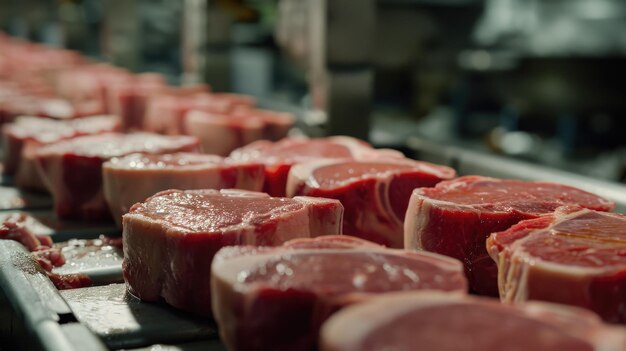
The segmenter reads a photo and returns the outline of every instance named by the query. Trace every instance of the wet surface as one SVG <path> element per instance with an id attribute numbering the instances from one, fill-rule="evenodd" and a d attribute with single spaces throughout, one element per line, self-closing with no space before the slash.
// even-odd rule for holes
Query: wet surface
<path id="1" fill-rule="evenodd" d="M 65 258 L 66 262 L 63 266 L 54 268 L 52 273 L 63 274 L 76 274 L 80 273 L 85 274 L 90 277 L 94 285 L 123 282 L 122 269 L 123 252 L 121 248 L 109 245 L 106 241 L 99 239 L 86 240 L 84 239 L 71 239 L 70 241 L 55 244 L 53 247 L 59 249 Z"/>
<path id="2" fill-rule="evenodd" d="M 61 292 L 77 319 L 97 335 L 112 349 L 143 347 L 160 343 L 173 344 L 204 340 L 217 340 L 217 328 L 206 318 L 202 318 L 178 311 L 163 304 L 142 302 L 128 293 L 124 284 L 112 284 L 104 286 L 67 290 Z"/>
<path id="3" fill-rule="evenodd" d="M 52 198 L 44 194 L 28 192 L 24 192 L 8 186 L 0 186 L 0 210 L 10 210 L 33 209 L 43 209 L 52 207 Z"/>
<path id="4" fill-rule="evenodd" d="M 36 235 L 49 235 L 55 243 L 68 240 L 75 238 L 86 239 L 92 239 L 97 238 L 102 234 L 106 234 L 110 236 L 121 236 L 120 229 L 116 228 L 113 222 L 98 222 L 92 221 L 88 222 L 82 221 L 59 221 L 51 210 L 47 210 L 28 211 L 29 215 L 24 224 Z M 0 211 L 0 222 L 7 218 L 9 218 L 16 213 L 24 213 L 21 211 Z"/>
<path id="5" fill-rule="evenodd" d="M 158 344 L 143 348 L 128 350 L 131 351 L 226 351 L 225 346 L 218 341 L 213 340 L 211 341 L 207 341 L 188 343 L 173 345 Z"/>

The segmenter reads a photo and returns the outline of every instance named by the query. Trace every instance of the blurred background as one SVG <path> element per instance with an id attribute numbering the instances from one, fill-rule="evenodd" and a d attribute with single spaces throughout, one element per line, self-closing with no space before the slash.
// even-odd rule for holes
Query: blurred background
<path id="1" fill-rule="evenodd" d="M 172 84 L 207 82 L 217 91 L 231 91 L 255 95 L 266 105 L 298 110 L 301 119 L 318 134 L 345 134 L 371 140 L 375 145 L 401 147 L 414 137 L 470 150 L 503 155 L 607 180 L 626 181 L 626 69 L 626 0 L 177 0 L 0 0 L 0 30 L 17 37 L 84 52 L 95 59 L 109 61 L 137 72 L 152 71 L 164 73 Z"/>

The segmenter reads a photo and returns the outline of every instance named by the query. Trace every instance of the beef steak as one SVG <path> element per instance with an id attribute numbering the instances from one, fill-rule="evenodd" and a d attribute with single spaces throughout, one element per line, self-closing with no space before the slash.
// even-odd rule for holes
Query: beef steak
<path id="1" fill-rule="evenodd" d="M 132 154 L 124 157 L 111 159 L 103 164 L 103 183 L 104 195 L 116 221 L 121 225 L 121 216 L 127 212 L 133 204 L 140 202 L 160 191 L 174 188 L 181 189 L 221 189 L 234 188 L 255 191 L 260 191 L 263 185 L 264 169 L 262 164 L 250 162 L 237 162 L 214 155 L 186 153 L 176 153 L 163 155 L 141 154 Z"/>
<path id="2" fill-rule="evenodd" d="M 455 172 L 452 168 L 406 159 L 377 160 L 367 161 L 328 159 L 324 160 L 301 163 L 292 167 L 289 173 L 287 188 L 287 196 L 301 195 L 339 199 L 345 208 L 343 233 L 363 238 L 392 248 L 404 248 L 403 223 L 410 196 L 413 190 L 420 187 L 431 187 L 441 181 L 455 177 Z"/>
<path id="3" fill-rule="evenodd" d="M 165 136 L 147 133 L 122 134 L 111 133 L 102 135 L 84 136 L 62 141 L 41 147 L 36 151 L 36 155 L 39 171 L 44 177 L 47 186 L 54 198 L 54 208 L 57 215 L 62 218 L 109 219 L 111 216 L 102 191 L 102 164 L 108 159 L 139 152 L 158 154 L 182 151 L 193 151 L 197 149 L 199 144 L 196 138 L 188 136 Z"/>
<path id="4" fill-rule="evenodd" d="M 492 299 L 473 297 L 456 293 L 429 292 L 423 291 L 387 294 L 347 308 L 334 315 L 323 325 L 320 342 L 322 351 L 358 351 L 383 350 L 406 351 L 420 350 L 439 351 L 493 351 L 497 350 L 520 351 L 552 351 L 557 350 L 580 351 L 626 351 L 626 334 L 622 329 L 604 324 L 597 316 L 582 309 L 546 303 L 535 302 L 517 306 L 501 304 Z"/>
<path id="5" fill-rule="evenodd" d="M 143 300 L 154 301 L 164 298 L 166 302 L 178 308 L 205 315 L 211 315 L 211 299 L 210 284 L 211 262 L 216 252 L 224 246 L 246 245 L 272 246 L 281 244 L 289 239 L 340 233 L 343 208 L 337 200 L 304 197 L 288 198 L 271 198 L 268 194 L 238 190 L 168 190 L 157 194 L 132 207 L 129 213 L 123 216 L 124 277 L 131 293 Z"/>
<path id="6" fill-rule="evenodd" d="M 112 116 L 98 116 L 66 120 L 57 120 L 45 118 L 24 116 L 18 118 L 12 123 L 4 125 L 2 129 L 2 138 L 4 154 L 3 162 L 4 166 L 3 173 L 16 176 L 16 182 L 18 186 L 40 188 L 40 182 L 33 163 L 33 152 L 36 147 L 79 136 L 119 131 L 121 127 L 119 118 Z"/>
<path id="7" fill-rule="evenodd" d="M 521 222 L 505 231 L 491 234 L 487 242 L 487 249 L 498 266 L 498 282 L 502 300 L 506 302 L 520 302 L 528 300 L 541 300 L 574 305 L 590 309 L 597 313 L 607 321 L 625 323 L 626 319 L 626 215 L 594 211 L 586 209 L 564 207 L 557 210 L 555 214 Z"/>
<path id="8" fill-rule="evenodd" d="M 202 144 L 203 152 L 225 156 L 237 148 L 263 138 L 265 124 L 263 120 L 259 118 L 253 118 L 239 117 L 228 114 L 221 114 L 197 110 L 191 110 L 185 116 L 184 120 L 186 133 L 198 137 Z"/>
<path id="9" fill-rule="evenodd" d="M 263 138 L 272 141 L 276 141 L 286 137 L 290 129 L 294 126 L 296 119 L 292 114 L 288 113 L 254 108 L 247 106 L 239 106 L 232 111 L 232 115 L 244 118 L 255 118 L 262 119 L 264 123 Z"/>
<path id="10" fill-rule="evenodd" d="M 395 291 L 430 289 L 449 291 L 466 291 L 467 286 L 461 262 L 447 257 L 425 252 L 411 252 L 386 248 L 364 240 L 348 236 L 325 236 L 313 239 L 295 239 L 275 248 L 242 246 L 224 248 L 216 254 L 212 269 L 213 310 L 223 340 L 230 350 L 315 350 L 320 324 L 333 313 L 346 306 L 363 300 L 370 296 Z"/>
<path id="11" fill-rule="evenodd" d="M 405 220 L 405 247 L 409 249 L 421 249 L 447 255 L 461 260 L 465 266 L 471 289 L 475 292 L 487 295 L 497 296 L 497 267 L 489 256 L 485 247 L 485 241 L 492 232 L 504 230 L 520 221 L 551 213 L 561 205 L 578 205 L 592 209 L 606 211 L 612 209 L 614 204 L 593 194 L 571 187 L 554 183 L 496 179 L 477 176 L 465 176 L 454 180 L 441 182 L 436 187 L 417 189 L 413 192 Z"/>
<path id="12" fill-rule="evenodd" d="M 304 138 L 286 138 L 276 142 L 272 142 L 264 140 L 258 141 L 236 150 L 231 153 L 230 157 L 239 160 L 263 162 L 266 166 L 266 174 L 264 191 L 273 196 L 285 196 L 289 171 L 292 165 L 303 162 L 318 160 L 323 158 L 369 160 L 380 158 L 395 158 L 399 159 L 404 157 L 399 151 L 386 149 L 378 150 L 374 149 L 368 144 L 360 140 L 350 137 L 340 136 L 334 137 L 312 139 Z"/>
<path id="13" fill-rule="evenodd" d="M 114 82 L 107 87 L 108 109 L 111 113 L 120 116 L 122 124 L 124 130 L 141 130 L 143 127 L 147 104 L 150 97 L 161 93 L 167 89 L 164 77 L 162 75 L 153 73 L 146 73 L 131 76 L 127 81 Z"/>

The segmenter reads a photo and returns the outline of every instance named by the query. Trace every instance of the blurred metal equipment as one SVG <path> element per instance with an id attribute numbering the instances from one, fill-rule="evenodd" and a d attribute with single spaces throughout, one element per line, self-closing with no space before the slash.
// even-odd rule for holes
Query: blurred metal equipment
<path id="1" fill-rule="evenodd" d="M 371 63 L 373 35 L 375 30 L 376 0 L 282 0 L 279 6 L 279 17 L 276 34 L 279 44 L 294 58 L 306 66 L 312 109 L 318 120 L 323 121 L 329 134 L 342 134 L 368 139 L 373 87 L 373 71 Z"/>
<path id="2" fill-rule="evenodd" d="M 183 12 L 182 41 L 182 65 L 183 70 L 182 79 L 183 83 L 193 83 L 208 82 L 216 91 L 228 91 L 231 87 L 231 56 L 230 43 L 233 18 L 216 0 L 185 0 Z"/>
<path id="3" fill-rule="evenodd" d="M 311 56 L 309 64 L 310 70 L 310 89 L 313 108 L 324 111 L 327 116 L 327 126 L 329 134 L 343 134 L 368 139 L 369 131 L 373 84 L 373 70 L 371 64 L 371 45 L 375 27 L 376 0 L 311 0 L 310 17 L 310 50 Z"/>
<path id="4" fill-rule="evenodd" d="M 103 3 L 104 9 L 104 31 L 102 41 L 102 50 L 105 57 L 113 64 L 132 69 L 138 69 L 141 64 L 141 58 L 140 41 L 141 37 L 140 0 L 108 0 Z"/>
<path id="5" fill-rule="evenodd" d="M 454 146 L 445 145 L 416 137 L 407 139 L 407 146 L 411 151 L 414 158 L 445 165 L 455 168 L 459 175 L 480 175 L 493 177 L 519 179 L 531 181 L 548 181 L 565 184 L 580 188 L 606 198 L 616 203 L 616 211 L 621 212 L 626 211 L 626 186 L 615 182 L 601 180 L 555 169 L 550 167 L 541 166 L 497 156 L 477 152 Z"/>
<path id="6" fill-rule="evenodd" d="M 12 19 L 14 16 L 13 12 L 14 10 L 14 5 L 12 0 L 4 0 L 0 2 L 0 31 L 9 32 Z"/>

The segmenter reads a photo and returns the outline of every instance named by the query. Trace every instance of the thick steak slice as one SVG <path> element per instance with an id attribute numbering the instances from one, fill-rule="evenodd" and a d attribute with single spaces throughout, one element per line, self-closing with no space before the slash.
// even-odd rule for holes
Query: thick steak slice
<path id="1" fill-rule="evenodd" d="M 472 297 L 456 293 L 439 293 L 422 291 L 387 294 L 347 308 L 337 313 L 323 325 L 320 342 L 322 351 L 364 351 L 383 350 L 406 351 L 422 350 L 435 351 L 527 351 L 553 351 L 557 350 L 580 351 L 626 351 L 626 334 L 623 329 L 604 324 L 597 316 L 582 309 L 546 303 L 529 303 L 517 306 L 502 304 L 492 299 Z"/>
<path id="2" fill-rule="evenodd" d="M 235 109 L 242 106 L 252 106 L 254 99 L 243 95 L 229 94 L 213 94 L 208 92 L 208 86 L 196 85 L 172 89 L 152 97 L 148 101 L 144 125 L 144 129 L 148 131 L 156 132 L 175 135 L 184 134 L 188 134 L 194 130 L 189 130 L 186 126 L 186 114 L 192 110 L 197 110 L 219 114 L 229 114 Z"/>
<path id="3" fill-rule="evenodd" d="M 147 104 L 149 97 L 161 93 L 167 89 L 165 79 L 162 75 L 153 73 L 145 73 L 131 76 L 127 81 L 114 82 L 107 87 L 108 106 L 108 110 L 112 113 L 120 116 L 124 130 L 142 130 Z"/>
<path id="4" fill-rule="evenodd" d="M 413 192 L 405 220 L 405 249 L 421 249 L 447 255 L 461 260 L 465 266 L 471 289 L 475 292 L 486 295 L 497 296 L 497 267 L 489 256 L 485 247 L 485 242 L 489 234 L 507 229 L 522 220 L 534 218 L 551 213 L 561 205 L 576 205 L 597 210 L 608 211 L 614 207 L 613 203 L 590 193 L 571 187 L 554 183 L 496 179 L 477 176 L 466 176 L 454 180 L 441 182 L 434 188 L 417 189 Z"/>
<path id="5" fill-rule="evenodd" d="M 230 350 L 314 350 L 321 323 L 338 310 L 348 305 L 362 301 L 370 296 L 395 291 L 428 289 L 465 292 L 467 287 L 461 263 L 451 258 L 430 253 L 389 249 L 357 238 L 346 236 L 327 236 L 314 239 L 299 239 L 290 241 L 277 248 L 243 246 L 224 248 L 215 257 L 212 270 L 213 308 L 222 338 Z"/>
<path id="6" fill-rule="evenodd" d="M 323 160 L 301 163 L 291 167 L 287 185 L 287 196 L 299 195 L 332 198 L 340 200 L 345 209 L 343 233 L 363 238 L 392 248 L 404 248 L 403 224 L 409 200 L 414 189 L 422 187 L 431 187 L 443 180 L 455 177 L 455 172 L 452 168 L 406 159 L 375 160 L 369 161 L 327 159 Z"/>
<path id="7" fill-rule="evenodd" d="M 119 118 L 114 116 L 95 116 L 69 120 L 58 120 L 36 117 L 19 117 L 14 123 L 8 124 L 3 127 L 4 158 L 5 174 L 15 174 L 15 182 L 18 187 L 42 191 L 46 190 L 44 183 L 37 171 L 35 156 L 36 150 L 41 146 L 55 142 L 79 136 L 92 135 L 119 131 L 121 127 Z"/>
<path id="8" fill-rule="evenodd" d="M 243 146 L 255 141 L 263 138 L 265 124 L 263 120 L 259 118 L 249 117 L 240 117 L 228 114 L 222 114 L 197 110 L 192 110 L 187 113 L 184 120 L 186 133 L 198 137 L 202 145 L 203 152 L 217 155 L 226 156 L 235 149 Z"/>
<path id="9" fill-rule="evenodd" d="M 553 215 L 531 220 L 523 221 L 505 231 L 492 234 L 487 241 L 487 249 L 498 265 L 498 281 L 502 300 L 508 302 L 521 302 L 527 300 L 541 300 L 569 304 L 591 309 L 609 322 L 626 323 L 626 215 L 593 211 L 586 209 L 562 207 Z"/>
<path id="10" fill-rule="evenodd" d="M 92 117 L 68 120 L 56 120 L 47 118 L 23 116 L 16 119 L 13 123 L 7 124 L 2 127 L 2 138 L 4 153 L 4 157 L 3 161 L 5 173 L 13 175 L 18 171 L 24 144 L 29 141 L 41 144 L 46 144 L 78 136 L 96 134 L 107 132 L 119 131 L 121 127 L 119 118 L 112 116 L 96 116 Z"/>
<path id="11" fill-rule="evenodd" d="M 102 191 L 102 164 L 108 159 L 139 152 L 154 154 L 169 153 L 183 151 L 195 151 L 199 144 L 196 138 L 188 136 L 165 136 L 147 133 L 123 134 L 110 133 L 101 135 L 85 136 L 62 141 L 41 147 L 37 150 L 36 154 L 39 170 L 44 177 L 47 186 L 54 198 L 54 208 L 57 215 L 62 218 L 107 219 L 111 216 Z"/>
<path id="12" fill-rule="evenodd" d="M 245 118 L 255 118 L 262 119 L 264 123 L 263 138 L 272 141 L 276 141 L 286 137 L 289 131 L 294 125 L 296 120 L 294 115 L 288 113 L 254 108 L 246 106 L 240 106 L 231 113 L 235 116 Z"/>
<path id="13" fill-rule="evenodd" d="M 399 159 L 404 157 L 399 151 L 385 149 L 381 150 L 373 149 L 370 145 L 360 140 L 349 137 L 333 137 L 312 139 L 302 138 L 286 138 L 276 142 L 261 140 L 236 150 L 231 153 L 230 157 L 239 160 L 263 162 L 266 166 L 266 176 L 264 191 L 273 196 L 285 196 L 289 171 L 292 165 L 299 163 L 327 158 L 342 159 L 370 160 L 378 158 L 395 158 Z"/>
<path id="14" fill-rule="evenodd" d="M 210 285 L 211 263 L 216 252 L 224 246 L 244 245 L 272 246 L 281 244 L 289 239 L 340 233 L 343 208 L 338 201 L 329 199 L 298 197 L 291 199 L 270 197 L 266 194 L 239 190 L 170 190 L 156 194 L 142 203 L 134 205 L 128 214 L 123 216 L 124 277 L 131 293 L 143 300 L 154 301 L 164 298 L 166 302 L 178 308 L 204 315 L 211 315 L 211 296 Z"/>
<path id="15" fill-rule="evenodd" d="M 234 161 L 213 155 L 186 153 L 175 153 L 162 155 L 140 154 L 133 154 L 119 158 L 114 158 L 104 163 L 103 168 L 103 181 L 104 195 L 116 221 L 121 225 L 121 218 L 123 214 L 127 213 L 133 204 L 140 202 L 160 191 L 176 188 L 185 190 L 190 189 L 221 189 L 234 188 L 255 191 L 260 191 L 263 185 L 264 173 L 263 165 L 258 163 Z"/>

